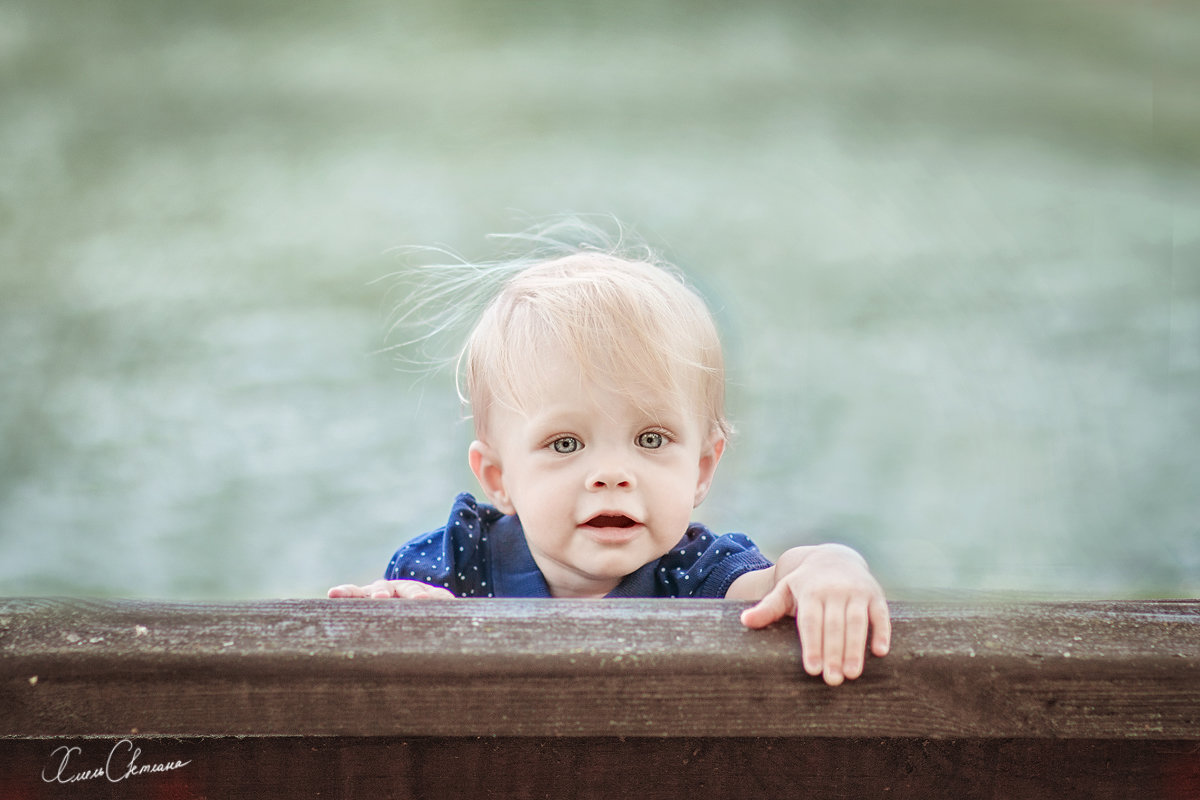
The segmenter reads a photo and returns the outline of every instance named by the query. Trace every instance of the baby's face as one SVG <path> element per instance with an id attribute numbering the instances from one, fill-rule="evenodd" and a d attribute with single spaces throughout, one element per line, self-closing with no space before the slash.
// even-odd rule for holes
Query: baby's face
<path id="1" fill-rule="evenodd" d="M 626 575 L 666 554 L 684 535 L 693 509 L 706 495 L 725 441 L 698 411 L 697 403 L 637 397 L 582 379 L 577 368 L 564 358 L 542 363 L 521 410 L 495 405 L 488 411 L 488 442 L 473 446 L 472 464 L 492 502 L 505 512 L 519 515 L 531 552 L 555 596 L 604 596 Z"/>

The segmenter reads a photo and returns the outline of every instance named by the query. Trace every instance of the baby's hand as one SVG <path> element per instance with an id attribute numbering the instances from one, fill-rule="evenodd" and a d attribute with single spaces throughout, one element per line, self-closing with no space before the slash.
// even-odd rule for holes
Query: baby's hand
<path id="1" fill-rule="evenodd" d="M 868 631 L 872 632 L 871 649 L 876 656 L 886 656 L 890 646 L 890 617 L 883 591 L 858 553 L 840 544 L 795 548 L 784 553 L 775 567 L 774 586 L 756 605 L 743 612 L 740 621 L 749 628 L 762 628 L 786 615 L 795 616 L 802 649 L 804 668 L 809 675 L 823 675 L 825 682 L 832 686 L 858 678 L 863 672 Z"/>
<path id="2" fill-rule="evenodd" d="M 451 599 L 456 596 L 447 589 L 411 580 L 386 580 L 380 579 L 362 587 L 351 584 L 344 584 L 331 588 L 326 595 L 330 598 L 360 598 L 383 599 L 393 598 L 414 599 Z"/>

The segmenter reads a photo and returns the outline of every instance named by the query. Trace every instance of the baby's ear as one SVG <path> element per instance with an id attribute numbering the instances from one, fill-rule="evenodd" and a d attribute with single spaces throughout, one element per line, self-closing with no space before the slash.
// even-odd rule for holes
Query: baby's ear
<path id="1" fill-rule="evenodd" d="M 707 496 L 712 484 L 718 464 L 724 451 L 727 439 L 719 430 L 714 430 L 710 435 L 701 450 L 699 466 L 699 473 L 695 496 L 694 507 L 699 506 Z"/>
<path id="2" fill-rule="evenodd" d="M 492 505 L 505 514 L 514 514 L 515 510 L 504 488 L 502 467 L 496 450 L 482 441 L 476 440 L 469 447 L 469 465 Z"/>

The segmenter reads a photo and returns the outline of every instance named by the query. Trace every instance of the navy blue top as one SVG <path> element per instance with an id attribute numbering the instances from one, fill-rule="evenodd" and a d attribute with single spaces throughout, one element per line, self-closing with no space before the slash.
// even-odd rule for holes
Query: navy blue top
<path id="1" fill-rule="evenodd" d="M 409 541 L 394 554 L 384 576 L 387 580 L 406 579 L 443 587 L 460 597 L 498 597 L 551 598 L 550 590 L 528 547 L 519 519 L 475 500 L 473 496 L 465 492 L 456 498 L 446 527 Z M 716 536 L 699 523 L 692 523 L 679 543 L 666 555 L 626 576 L 607 597 L 672 597 L 723 598 L 734 580 L 742 574 L 772 566 L 751 540 L 740 532 Z"/>

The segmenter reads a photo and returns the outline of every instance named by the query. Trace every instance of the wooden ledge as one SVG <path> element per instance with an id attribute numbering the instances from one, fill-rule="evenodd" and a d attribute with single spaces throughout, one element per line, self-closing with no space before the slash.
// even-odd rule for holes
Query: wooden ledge
<path id="1" fill-rule="evenodd" d="M 213 736 L 863 737 L 1200 740 L 1200 601 L 993 605 L 893 604 L 893 654 L 870 660 L 861 680 L 832 689 L 803 673 L 795 631 L 790 622 L 751 632 L 737 622 L 743 604 L 730 601 L 630 600 L 289 601 L 215 604 L 28 599 L 0 600 L 0 737 Z"/>

